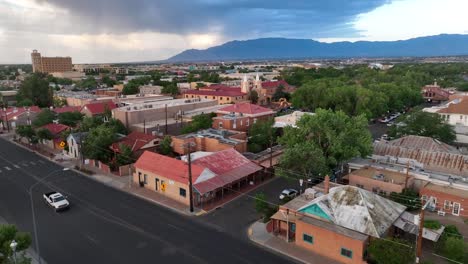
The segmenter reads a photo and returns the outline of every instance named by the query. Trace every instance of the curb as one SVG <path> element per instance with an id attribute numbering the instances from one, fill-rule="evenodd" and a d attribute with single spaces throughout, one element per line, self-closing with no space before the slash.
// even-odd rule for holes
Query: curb
<path id="1" fill-rule="evenodd" d="M 265 244 L 252 238 L 253 234 L 252 226 L 256 223 L 254 221 L 247 229 L 247 237 L 248 237 L 250 241 L 254 242 L 256 245 L 268 250 L 278 255 L 285 256 L 296 261 L 300 263 L 308 264 L 312 264 L 312 263 L 304 261 L 304 260 L 298 257 L 291 255 L 284 251 L 280 250 L 276 248 Z"/>

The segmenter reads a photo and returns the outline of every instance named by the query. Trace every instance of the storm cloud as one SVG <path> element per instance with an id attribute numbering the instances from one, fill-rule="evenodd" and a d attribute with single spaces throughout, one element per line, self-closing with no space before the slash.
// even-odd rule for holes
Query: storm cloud
<path id="1" fill-rule="evenodd" d="M 386 0 L 329 0 L 325 1 L 309 0 L 286 1 L 272 0 L 176 0 L 169 1 L 160 0 L 34 0 L 40 4 L 48 4 L 64 10 L 73 23 L 74 27 L 65 29 L 50 26 L 57 30 L 66 30 L 77 33 L 100 34 L 111 32 L 121 34 L 146 31 L 176 34 L 194 34 L 217 33 L 227 37 L 274 36 L 319 38 L 338 35 L 347 37 L 354 36 L 358 33 L 349 25 L 358 14 L 370 11 L 390 1 Z"/>

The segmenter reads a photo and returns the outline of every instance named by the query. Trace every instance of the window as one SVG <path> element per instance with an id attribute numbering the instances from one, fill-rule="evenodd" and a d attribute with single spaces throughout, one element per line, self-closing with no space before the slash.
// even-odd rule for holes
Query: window
<path id="1" fill-rule="evenodd" d="M 250 122 L 250 119 L 246 119 L 246 126 L 249 126 Z"/>
<path id="2" fill-rule="evenodd" d="M 144 184 L 147 184 L 147 174 L 144 174 Z"/>
<path id="3" fill-rule="evenodd" d="M 205 96 L 205 99 L 207 99 L 207 96 Z"/>
<path id="4" fill-rule="evenodd" d="M 356 184 L 357 187 L 363 189 L 364 189 L 364 185 L 360 184 Z"/>
<path id="5" fill-rule="evenodd" d="M 179 188 L 179 195 L 183 197 L 186 197 L 186 190 L 182 188 Z"/>
<path id="6" fill-rule="evenodd" d="M 233 128 L 236 129 L 237 123 L 237 122 L 235 119 L 233 123 Z"/>
<path id="7" fill-rule="evenodd" d="M 341 248 L 341 255 L 346 257 L 352 259 L 353 252 L 351 252 L 353 251 L 345 248 Z"/>
<path id="8" fill-rule="evenodd" d="M 223 97 L 220 97 L 220 100 L 223 100 Z"/>
<path id="9" fill-rule="evenodd" d="M 230 99 L 230 97 L 227 97 L 227 101 L 231 100 Z"/>
<path id="10" fill-rule="evenodd" d="M 223 128 L 223 123 L 221 122 L 219 122 L 218 126 L 219 128 Z"/>
<path id="11" fill-rule="evenodd" d="M 308 243 L 313 244 L 314 241 L 313 236 L 309 235 L 304 233 L 303 236 L 303 241 Z"/>
<path id="12" fill-rule="evenodd" d="M 422 195 L 421 200 L 425 203 L 427 200 L 427 196 L 426 195 Z"/>
<path id="13" fill-rule="evenodd" d="M 385 191 L 381 190 L 379 190 L 379 195 L 384 196 L 388 195 L 387 194 Z"/>
<path id="14" fill-rule="evenodd" d="M 291 225 L 291 230 L 292 232 L 296 232 L 296 225 L 297 224 L 293 223 Z"/>
<path id="15" fill-rule="evenodd" d="M 452 205 L 452 202 L 447 200 L 445 200 L 444 203 L 444 208 L 445 210 L 449 210 Z"/>

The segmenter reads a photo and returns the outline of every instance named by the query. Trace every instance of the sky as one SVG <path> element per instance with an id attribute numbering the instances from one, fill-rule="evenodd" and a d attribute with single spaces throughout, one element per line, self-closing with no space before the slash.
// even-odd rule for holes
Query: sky
<path id="1" fill-rule="evenodd" d="M 74 63 L 106 63 L 163 60 L 186 49 L 203 49 L 233 40 L 254 39 L 264 37 L 278 37 L 312 39 L 327 42 L 369 40 L 398 40 L 445 33 L 454 34 L 468 34 L 468 0 L 252 0 L 0 0 L 0 64 L 17 63 L 30 63 L 30 53 L 35 48 L 44 56 L 71 56 Z"/>

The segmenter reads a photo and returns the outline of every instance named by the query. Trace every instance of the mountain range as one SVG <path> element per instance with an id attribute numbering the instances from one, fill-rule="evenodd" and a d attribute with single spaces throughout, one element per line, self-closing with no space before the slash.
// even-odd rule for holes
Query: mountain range
<path id="1" fill-rule="evenodd" d="M 220 61 L 234 60 L 293 59 L 320 58 L 339 58 L 362 57 L 419 57 L 442 56 L 468 55 L 468 35 L 452 34 L 442 34 L 441 35 L 413 38 L 413 39 L 394 41 L 371 41 L 341 42 L 327 43 L 306 39 L 270 38 L 264 38 L 240 41 L 231 41 L 221 45 L 202 50 L 192 49 L 184 51 L 168 59 L 168 62 Z"/>

